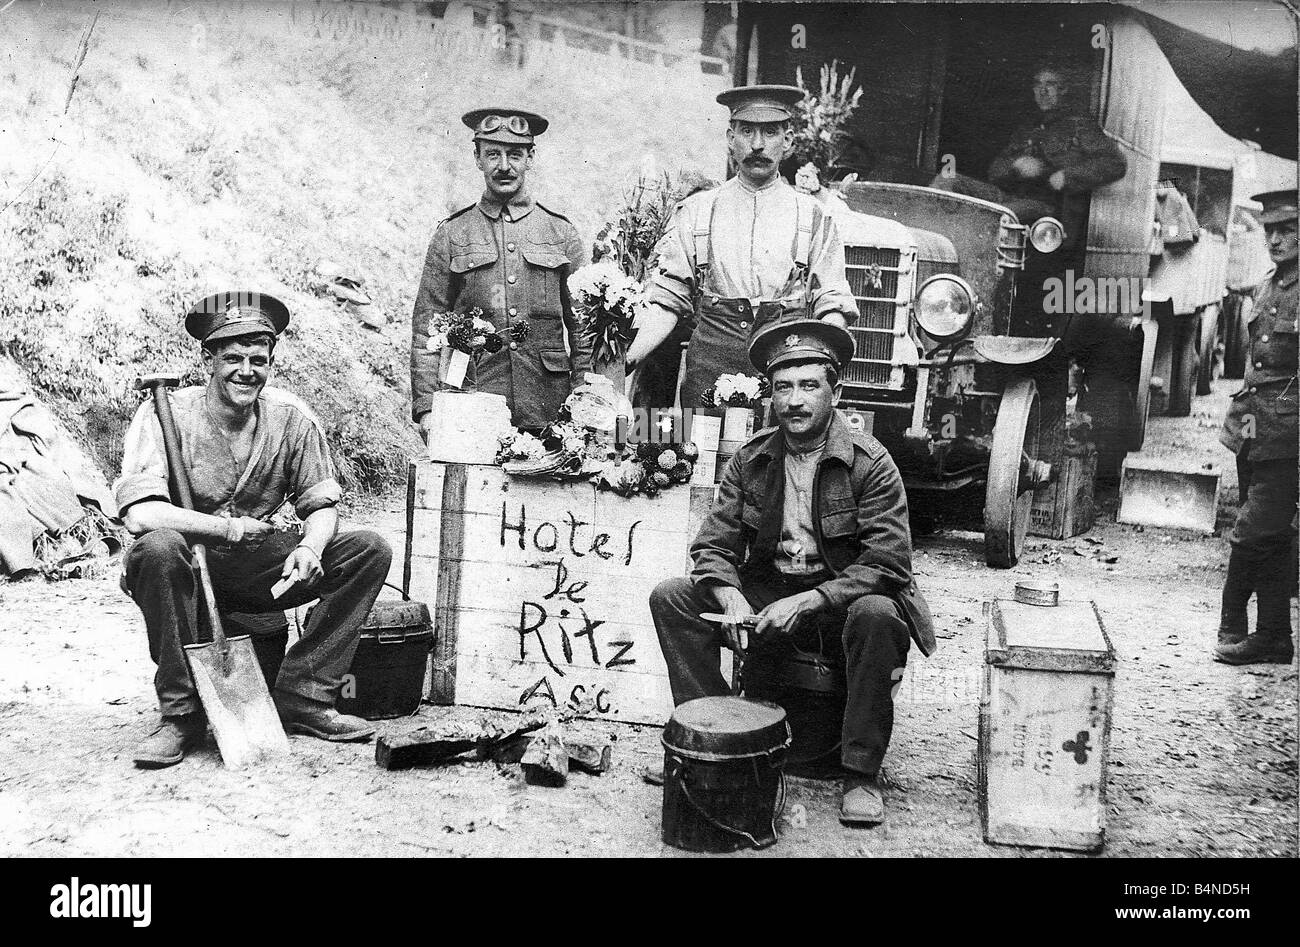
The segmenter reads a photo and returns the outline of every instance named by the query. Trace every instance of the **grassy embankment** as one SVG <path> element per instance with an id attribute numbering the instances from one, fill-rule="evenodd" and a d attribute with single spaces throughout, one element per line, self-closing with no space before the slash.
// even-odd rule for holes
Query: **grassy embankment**
<path id="1" fill-rule="evenodd" d="M 380 42 L 357 36 L 315 38 L 285 27 L 288 5 L 221 15 L 102 5 L 66 116 L 62 115 L 80 38 L 94 8 L 71 5 L 9 8 L 0 19 L 0 352 L 13 357 L 112 478 L 120 460 L 121 435 L 139 399 L 128 386 L 137 372 L 184 367 L 198 380 L 198 357 L 178 317 L 191 302 L 216 289 L 253 288 L 281 294 L 296 317 L 277 353 L 277 383 L 298 393 L 321 414 L 344 477 L 351 488 L 378 492 L 398 482 L 417 443 L 409 423 L 407 362 L 410 312 L 428 238 L 439 218 L 476 198 L 481 186 L 458 115 L 476 104 L 519 101 L 547 114 L 555 126 L 540 142 L 535 181 L 538 198 L 570 216 L 587 242 L 647 161 L 661 167 L 713 167 L 720 157 L 721 117 L 710 96 L 683 102 L 682 86 L 627 86 L 573 74 L 543 78 L 483 60 L 457 62 L 429 51 L 427 35 Z M 326 291 L 324 260 L 359 280 L 389 322 L 380 330 L 367 329 Z"/>

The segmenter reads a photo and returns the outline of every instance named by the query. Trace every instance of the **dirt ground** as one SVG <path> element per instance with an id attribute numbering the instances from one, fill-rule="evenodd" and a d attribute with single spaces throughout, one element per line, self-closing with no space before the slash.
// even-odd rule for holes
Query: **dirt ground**
<path id="1" fill-rule="evenodd" d="M 614 741 L 613 769 L 600 777 L 575 774 L 561 790 L 526 785 L 518 767 L 476 762 L 390 773 L 375 766 L 373 745 L 334 745 L 295 736 L 291 759 L 242 774 L 223 769 L 212 742 L 176 767 L 158 771 L 133 770 L 129 752 L 155 720 L 150 666 L 138 611 L 117 588 L 116 572 L 97 579 L 0 586 L 0 854 L 88 856 L 676 855 L 660 841 L 660 790 L 642 782 L 637 771 L 661 755 L 658 728 L 583 721 L 580 732 Z M 1221 535 L 1205 538 L 1115 524 L 1113 488 L 1087 540 L 1032 540 L 1019 568 L 1005 572 L 985 568 L 979 534 L 950 530 L 917 539 L 915 567 L 936 619 L 941 649 L 928 660 L 913 654 L 897 706 L 897 724 L 886 764 L 888 824 L 854 831 L 837 823 L 837 784 L 793 778 L 779 844 L 756 856 L 1008 856 L 1051 853 L 986 845 L 981 839 L 975 782 L 978 682 L 983 650 L 982 600 L 1008 593 L 1017 577 L 1055 578 L 1066 596 L 1095 599 L 1117 652 L 1106 855 L 1297 855 L 1296 665 L 1232 668 L 1210 660 L 1227 547 Z M 1220 381 L 1187 419 L 1152 421 L 1151 449 L 1229 458 L 1212 444 L 1227 395 L 1239 383 Z M 402 500 L 395 497 L 367 513 L 353 512 L 399 540 L 403 526 Z M 416 719 L 382 723 L 383 733 L 446 715 L 471 719 L 483 711 L 425 706 Z M 1230 521 L 1234 477 L 1225 469 L 1219 531 Z"/>

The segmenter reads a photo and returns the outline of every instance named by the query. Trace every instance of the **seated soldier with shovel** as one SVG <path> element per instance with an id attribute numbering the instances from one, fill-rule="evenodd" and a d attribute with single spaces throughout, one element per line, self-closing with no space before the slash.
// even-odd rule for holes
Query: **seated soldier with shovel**
<path id="1" fill-rule="evenodd" d="M 320 599 L 298 641 L 288 650 L 273 688 L 274 704 L 286 731 L 335 741 L 364 740 L 375 732 L 367 721 L 336 712 L 335 703 L 359 641 L 359 631 L 387 576 L 392 550 L 382 537 L 370 531 L 337 532 L 341 491 L 319 420 L 296 396 L 266 385 L 273 365 L 276 340 L 290 319 L 285 304 L 265 294 L 243 292 L 209 295 L 186 315 L 186 331 L 200 341 L 209 383 L 177 390 L 170 398 L 179 447 L 192 486 L 192 509 L 171 491 L 163 429 L 150 402 L 140 406 L 126 435 L 122 474 L 113 487 L 126 527 L 138 538 L 125 556 L 123 586 L 143 611 L 151 655 L 159 667 L 155 679 L 162 721 L 133 754 L 137 766 L 150 768 L 174 765 L 205 734 L 207 722 L 181 645 L 197 642 L 200 590 L 193 543 L 207 547 L 207 566 L 219 611 L 270 612 Z M 275 530 L 266 520 L 289 497 L 303 523 L 303 533 Z"/>

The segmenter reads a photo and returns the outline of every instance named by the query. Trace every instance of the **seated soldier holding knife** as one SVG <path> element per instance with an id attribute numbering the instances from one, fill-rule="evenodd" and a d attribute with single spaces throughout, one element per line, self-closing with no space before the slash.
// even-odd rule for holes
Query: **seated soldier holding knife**
<path id="1" fill-rule="evenodd" d="M 320 421 L 296 396 L 266 385 L 274 363 L 275 341 L 290 319 L 285 304 L 264 294 L 241 292 L 209 295 L 186 315 L 186 330 L 200 342 L 208 384 L 176 390 L 171 399 L 182 455 L 190 471 L 195 510 L 173 503 L 161 430 L 151 403 L 141 404 L 126 435 L 122 474 L 113 487 L 126 527 L 138 538 L 124 557 L 123 587 L 142 609 L 153 660 L 161 722 L 135 751 L 136 766 L 151 768 L 173 765 L 206 733 L 206 722 L 181 646 L 196 641 L 198 595 L 190 542 L 207 544 L 212 580 L 220 611 L 270 612 L 320 599 L 299 639 L 286 654 L 271 694 L 287 731 L 336 741 L 367 739 L 375 730 L 366 720 L 337 713 L 335 703 L 358 644 L 360 629 L 387 576 L 392 551 L 384 538 L 370 531 L 338 532 L 339 485 Z M 276 530 L 265 520 L 289 497 L 303 523 L 303 533 Z"/>
<path id="2" fill-rule="evenodd" d="M 849 824 L 879 824 L 886 816 L 878 776 L 893 726 L 892 690 L 905 663 L 911 637 L 926 656 L 936 649 L 929 611 L 912 578 L 907 503 L 900 474 L 885 449 L 873 437 L 853 431 L 835 408 L 840 395 L 839 372 L 852 356 L 853 340 L 844 328 L 819 320 L 797 320 L 772 326 L 756 335 L 749 347 L 749 359 L 772 382 L 772 405 L 779 427 L 763 429 L 746 442 L 727 465 L 717 498 L 692 547 L 693 572 L 661 582 L 650 596 L 650 607 L 668 668 L 674 703 L 730 693 L 720 670 L 720 647 L 725 644 L 742 655 L 748 643 L 756 653 L 787 644 L 805 622 L 833 628 L 841 635 L 848 690 L 840 760 L 845 772 L 840 819 Z M 713 625 L 701 615 L 720 610 L 730 621 Z"/>

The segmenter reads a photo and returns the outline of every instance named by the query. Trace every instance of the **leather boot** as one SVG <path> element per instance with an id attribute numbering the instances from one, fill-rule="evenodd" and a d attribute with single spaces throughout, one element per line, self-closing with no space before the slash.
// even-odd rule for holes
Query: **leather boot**
<path id="1" fill-rule="evenodd" d="M 201 741 L 206 732 L 206 718 L 201 712 L 180 716 L 164 716 L 158 725 L 137 747 L 133 757 L 134 764 L 140 768 L 161 768 L 174 765 L 183 759 L 186 751 Z"/>
<path id="2" fill-rule="evenodd" d="M 1257 561 L 1253 570 L 1256 576 L 1257 615 L 1256 632 L 1238 644 L 1221 646 L 1216 651 L 1216 659 L 1231 664 L 1277 663 L 1290 664 L 1295 651 L 1291 640 L 1290 603 L 1291 578 L 1289 550 L 1284 547 L 1278 553 Z"/>
<path id="3" fill-rule="evenodd" d="M 1254 588 L 1254 580 L 1247 558 L 1234 548 L 1230 554 L 1227 573 L 1222 593 L 1220 622 L 1216 646 L 1235 645 L 1246 639 L 1248 631 L 1247 606 Z"/>

